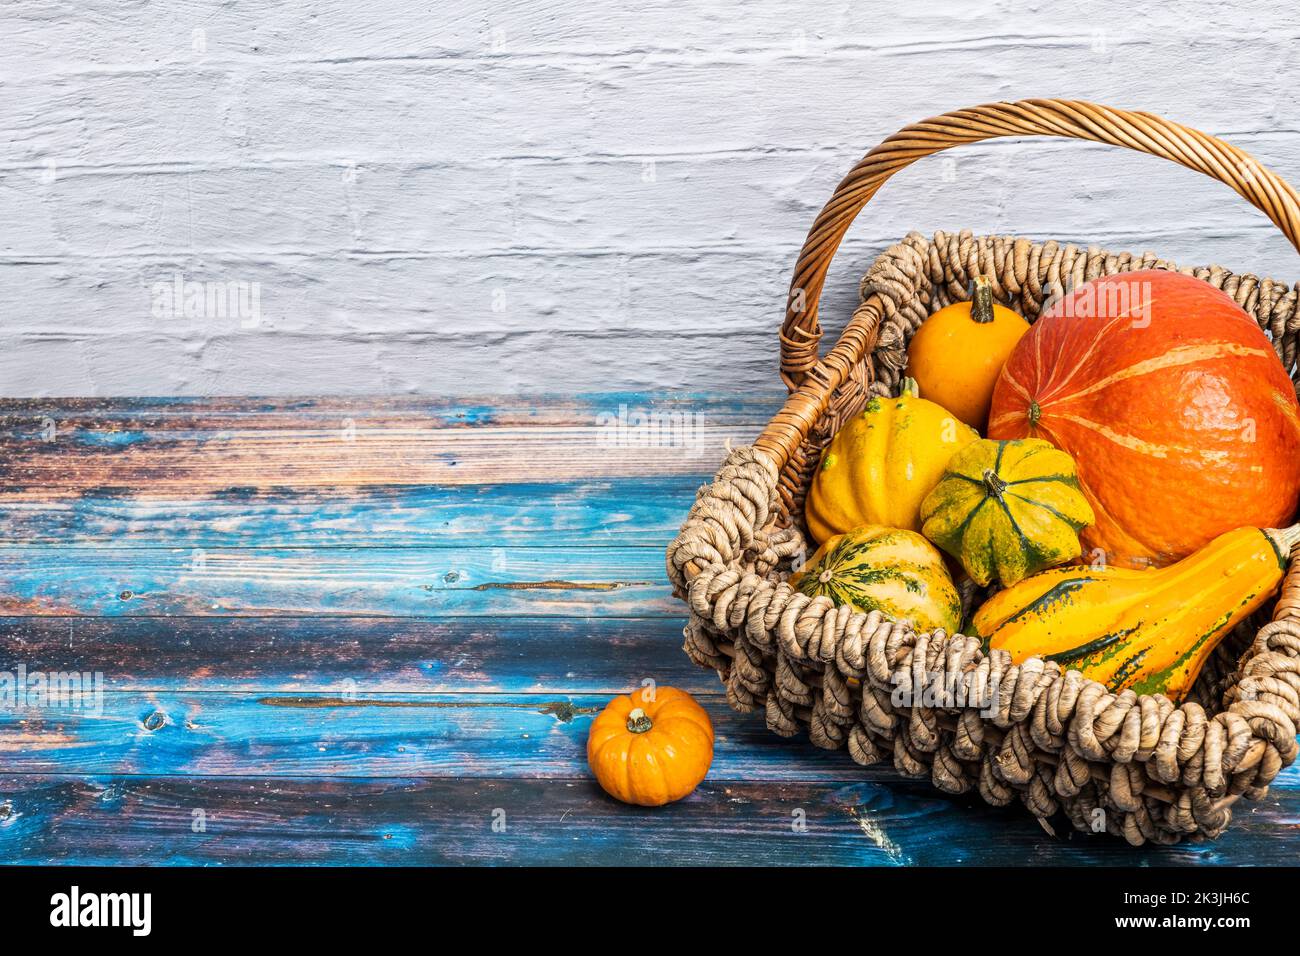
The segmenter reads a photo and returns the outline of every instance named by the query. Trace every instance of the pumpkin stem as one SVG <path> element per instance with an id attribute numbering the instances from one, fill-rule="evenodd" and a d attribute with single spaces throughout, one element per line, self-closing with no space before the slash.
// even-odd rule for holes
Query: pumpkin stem
<path id="1" fill-rule="evenodd" d="M 919 383 L 913 378 L 905 376 L 902 380 L 900 390 L 900 397 L 910 397 L 914 398 L 919 397 Z"/>
<path id="2" fill-rule="evenodd" d="M 1004 492 L 1008 486 L 1008 482 L 1003 479 L 990 469 L 986 469 L 983 473 L 983 479 L 990 495 L 1001 501 Z"/>
<path id="3" fill-rule="evenodd" d="M 974 280 L 974 285 L 971 308 L 971 319 L 978 324 L 986 324 L 992 322 L 994 318 L 992 289 L 988 277 L 984 275 L 977 275 Z"/>
<path id="4" fill-rule="evenodd" d="M 1036 426 L 1041 418 L 1042 412 L 1041 406 L 1035 400 L 1031 400 L 1028 410 L 1028 418 L 1030 426 Z"/>
<path id="5" fill-rule="evenodd" d="M 638 734 L 643 733 L 651 729 L 652 725 L 652 721 L 641 708 L 634 708 L 629 714 L 626 726 L 629 732 Z"/>

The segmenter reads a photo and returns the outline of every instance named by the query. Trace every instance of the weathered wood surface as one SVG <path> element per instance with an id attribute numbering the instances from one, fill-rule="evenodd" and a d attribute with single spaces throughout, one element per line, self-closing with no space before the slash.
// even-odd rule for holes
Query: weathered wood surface
<path id="1" fill-rule="evenodd" d="M 412 777 L 373 779 L 0 775 L 0 849 L 9 859 L 58 861 L 73 864 L 211 865 L 264 864 L 373 865 L 469 864 L 642 866 L 647 865 L 1128 865 L 1177 866 L 1292 864 L 1295 859 L 1286 838 L 1296 825 L 1294 789 L 1250 812 L 1220 841 L 1135 851 L 1122 841 L 1068 834 L 1054 841 L 1020 808 L 987 809 L 977 797 L 949 797 L 921 784 L 866 770 L 852 780 L 776 781 L 725 780 L 713 776 L 679 804 L 651 810 L 622 805 L 605 796 L 589 778 L 511 779 Z"/>
<path id="2" fill-rule="evenodd" d="M 986 808 L 976 796 L 944 797 L 929 786 L 766 731 L 762 715 L 732 713 L 713 674 L 693 667 L 680 651 L 682 612 L 667 593 L 662 550 L 728 443 L 750 441 L 776 406 L 774 399 L 615 395 L 538 401 L 284 400 L 8 401 L 0 404 L 0 672 L 100 673 L 104 690 L 71 706 L 0 710 L 0 858 L 19 863 L 670 863 L 978 864 L 983 863 L 1193 864 L 1290 862 L 1289 836 L 1300 821 L 1300 771 L 1294 768 L 1217 843 L 1135 851 L 1109 838 L 1050 839 L 1022 810 Z M 585 734 L 595 708 L 648 677 L 696 692 L 717 723 L 717 758 L 706 785 L 682 804 L 652 812 L 618 805 L 600 793 L 585 773 Z M 602 440 L 598 418 L 620 408 L 704 416 L 713 447 Z M 344 419 L 374 443 L 339 441 Z M 506 832 L 492 830 L 496 809 L 505 812 Z"/>
<path id="3" fill-rule="evenodd" d="M 475 484 L 282 491 L 249 489 L 190 498 L 88 492 L 56 499 L 12 500 L 6 507 L 6 526 L 13 539 L 28 544 L 94 545 L 111 542 L 114 547 L 224 548 L 246 546 L 273 548 L 328 547 L 486 547 L 533 543 L 542 531 L 551 547 L 634 545 L 655 547 L 677 530 L 699 487 L 700 477 L 668 475 L 659 477 L 495 484 Z"/>
<path id="4" fill-rule="evenodd" d="M 153 615 L 353 615 L 438 616 L 514 614 L 554 614 L 570 616 L 676 615 L 681 609 L 670 597 L 662 548 L 539 547 L 496 548 L 226 549 L 0 548 L 0 578 L 8 583 L 0 601 L 0 612 L 12 614 Z"/>
<path id="5" fill-rule="evenodd" d="M 154 691 L 104 694 L 100 714 L 87 694 L 80 707 L 5 712 L 0 720 L 0 760 L 7 771 L 26 773 L 59 773 L 337 777 L 434 776 L 533 778 L 576 776 L 584 771 L 586 738 L 591 718 L 608 700 L 608 695 L 382 694 L 349 685 L 331 693 L 211 692 L 174 694 Z M 830 752 L 810 747 L 805 740 L 773 738 L 761 718 L 733 713 L 716 694 L 701 700 L 715 722 L 716 746 L 712 773 L 720 779 L 755 780 L 854 779 L 858 769 L 844 751 Z M 627 687 L 636 687 L 642 675 L 629 674 Z"/>
<path id="6" fill-rule="evenodd" d="M 0 479 L 5 482 L 7 502 L 50 502 L 94 492 L 154 498 L 179 495 L 232 497 L 283 490 L 482 485 L 498 483 L 580 481 L 610 477 L 709 475 L 729 445 L 753 439 L 773 400 L 732 403 L 702 396 L 652 397 L 621 394 L 547 403 L 540 411 L 514 400 L 494 409 L 472 401 L 465 406 L 397 400 L 251 401 L 246 408 L 224 402 L 179 401 L 174 404 L 80 400 L 65 407 L 41 400 L 10 400 L 0 403 Z"/>
<path id="7" fill-rule="evenodd" d="M 717 676 L 692 664 L 679 650 L 682 640 L 682 617 L 497 617 L 379 618 L 324 616 L 256 618 L 100 617 L 0 617 L 0 661 L 24 661 L 30 668 L 53 672 L 102 672 L 106 689 L 117 691 L 250 691 L 336 694 L 346 686 L 368 693 L 614 694 L 646 674 L 694 693 L 717 693 Z"/>

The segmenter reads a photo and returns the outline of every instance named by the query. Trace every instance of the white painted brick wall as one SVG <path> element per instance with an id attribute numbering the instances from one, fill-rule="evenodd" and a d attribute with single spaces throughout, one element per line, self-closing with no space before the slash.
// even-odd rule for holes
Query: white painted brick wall
<path id="1" fill-rule="evenodd" d="M 1058 4 L 997 0 L 861 3 L 506 0 L 283 0 L 5 0 L 0 26 L 0 395 L 562 392 L 598 389 L 774 389 L 780 303 L 801 238 L 838 179 L 866 149 L 907 122 L 972 103 L 1032 96 L 1067 96 L 1150 110 L 1225 136 L 1300 183 L 1300 23 L 1289 1 Z M 887 185 L 855 227 L 833 271 L 824 314 L 832 323 L 852 310 L 856 279 L 875 252 L 911 229 L 968 228 L 1154 250 L 1187 263 L 1215 262 L 1288 280 L 1300 278 L 1296 254 L 1263 217 L 1222 186 L 1154 158 L 1058 140 L 999 141 L 952 152 L 956 179 L 946 182 L 941 157 L 924 160 Z M 173 278 L 259 283 L 261 323 L 154 315 L 153 285 Z"/>

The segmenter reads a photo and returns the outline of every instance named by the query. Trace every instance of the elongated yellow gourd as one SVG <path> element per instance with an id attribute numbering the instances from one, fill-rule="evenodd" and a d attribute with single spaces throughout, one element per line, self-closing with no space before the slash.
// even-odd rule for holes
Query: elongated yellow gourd
<path id="1" fill-rule="evenodd" d="M 1283 579 L 1291 549 L 1300 541 L 1300 525 L 1284 529 L 1242 528 L 1223 534 L 1184 560 L 1163 569 L 1143 570 L 1073 566 L 1042 572 L 992 596 L 974 616 L 974 627 L 989 648 L 1008 651 L 1016 663 L 1037 655 L 1100 682 L 1114 692 L 1129 688 L 1140 694 L 1162 694 L 1177 702 L 1190 690 L 1208 656 L 1233 627 L 1267 600 Z"/>

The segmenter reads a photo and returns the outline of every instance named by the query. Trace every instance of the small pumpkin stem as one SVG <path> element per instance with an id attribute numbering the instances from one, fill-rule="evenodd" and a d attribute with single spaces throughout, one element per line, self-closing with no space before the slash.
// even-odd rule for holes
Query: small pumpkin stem
<path id="1" fill-rule="evenodd" d="M 900 397 L 910 397 L 914 398 L 919 397 L 919 383 L 913 378 L 905 376 L 902 380 L 900 390 Z"/>
<path id="2" fill-rule="evenodd" d="M 974 285 L 971 308 L 971 318 L 975 323 L 986 324 L 994 320 L 993 300 L 991 284 L 987 276 L 983 275 L 977 275 L 974 280 Z"/>
<path id="3" fill-rule="evenodd" d="M 1030 426 L 1036 426 L 1040 420 L 1042 415 L 1042 411 L 1041 407 L 1036 400 L 1031 400 L 1028 410 L 1028 418 Z"/>
<path id="4" fill-rule="evenodd" d="M 634 708 L 629 714 L 626 726 L 629 732 L 640 734 L 650 730 L 652 726 L 652 721 L 641 708 Z"/>
<path id="5" fill-rule="evenodd" d="M 1007 482 L 990 469 L 983 471 L 983 479 L 990 494 L 997 499 L 1001 500 L 1004 492 L 1008 486 Z"/>

